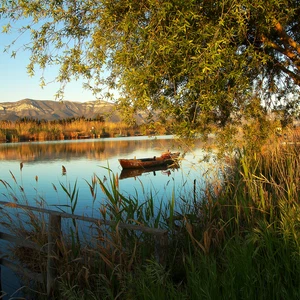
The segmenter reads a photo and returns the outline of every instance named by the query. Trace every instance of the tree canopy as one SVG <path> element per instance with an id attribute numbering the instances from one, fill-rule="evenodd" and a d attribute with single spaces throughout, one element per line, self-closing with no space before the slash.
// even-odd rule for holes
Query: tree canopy
<path id="1" fill-rule="evenodd" d="M 158 0 L 46 0 L 1 0 L 0 18 L 8 20 L 2 31 L 9 34 L 14 27 L 18 26 L 20 33 L 30 32 L 30 39 L 24 48 L 32 52 L 28 68 L 29 74 L 34 74 L 35 68 L 45 68 L 49 65 L 58 64 L 60 69 L 56 80 L 62 83 L 62 87 L 73 77 L 83 76 L 87 81 L 87 85 L 97 91 L 104 86 L 119 90 L 120 96 L 116 102 L 127 112 L 139 109 L 148 110 L 150 115 L 154 111 L 160 111 L 163 118 L 173 120 L 178 133 L 187 135 L 210 131 L 210 125 L 222 127 L 233 123 L 243 116 L 251 103 L 259 98 L 266 108 L 276 108 L 276 104 L 291 110 L 299 105 L 300 67 L 300 0 Z M 16 54 L 12 48 L 12 55 Z"/>

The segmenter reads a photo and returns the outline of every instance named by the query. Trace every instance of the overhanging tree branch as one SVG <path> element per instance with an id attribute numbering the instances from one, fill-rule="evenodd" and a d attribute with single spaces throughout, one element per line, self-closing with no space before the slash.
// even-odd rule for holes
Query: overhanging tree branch
<path id="1" fill-rule="evenodd" d="M 281 24 L 276 19 L 275 21 L 275 28 L 285 45 L 289 45 L 291 47 L 300 55 L 300 44 L 295 41 L 292 37 L 288 35 Z"/>
<path id="2" fill-rule="evenodd" d="M 0 13 L 2 18 L 13 22 L 18 20 L 32 33 L 28 47 L 31 52 L 30 71 L 37 67 L 43 69 L 48 65 L 57 64 L 60 68 L 56 79 L 64 85 L 73 77 L 83 76 L 87 81 L 87 86 L 91 86 L 92 80 L 94 92 L 106 86 L 117 88 L 120 99 L 113 99 L 128 111 L 149 108 L 162 111 L 168 117 L 185 121 L 178 128 L 188 134 L 209 126 L 215 127 L 216 123 L 221 120 L 224 124 L 233 124 L 232 117 L 233 111 L 243 113 L 244 105 L 252 101 L 252 94 L 260 94 L 262 98 L 270 97 L 271 91 L 283 97 L 286 102 L 290 101 L 290 96 L 300 85 L 300 49 L 299 0 L 248 0 L 238 1 L 232 0 L 198 1 L 192 0 L 178 1 L 122 0 L 56 1 L 52 0 L 28 1 L 19 0 L 9 1 L 2 0 Z M 263 80 L 265 84 L 257 84 L 258 80 Z M 37 20 L 32 28 L 31 22 Z M 44 22 L 47 26 L 39 26 Z"/>

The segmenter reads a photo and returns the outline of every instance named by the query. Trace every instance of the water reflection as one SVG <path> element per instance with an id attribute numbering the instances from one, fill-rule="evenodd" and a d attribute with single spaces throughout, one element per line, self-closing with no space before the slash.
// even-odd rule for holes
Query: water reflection
<path id="1" fill-rule="evenodd" d="M 158 156 L 167 150 L 184 153 L 185 151 L 180 142 L 172 137 L 162 137 L 153 138 L 141 137 L 85 140 L 73 141 L 39 142 L 8 144 L 0 144 L 0 194 L 7 196 L 11 194 L 1 182 L 7 182 L 11 185 L 13 192 L 20 193 L 17 197 L 24 198 L 32 205 L 36 205 L 36 200 L 43 201 L 49 205 L 68 205 L 69 200 L 61 186 L 72 189 L 75 185 L 79 192 L 79 198 L 76 208 L 76 213 L 90 215 L 94 213 L 98 203 L 105 202 L 105 197 L 99 188 L 95 198 L 91 193 L 88 183 L 92 182 L 96 176 L 100 179 L 108 178 L 108 168 L 114 175 L 118 174 L 120 179 L 119 190 L 125 195 L 138 195 L 139 201 L 144 201 L 150 193 L 154 194 L 158 204 L 163 199 L 170 200 L 174 191 L 178 199 L 182 193 L 187 198 L 193 187 L 193 181 L 197 179 L 197 188 L 202 189 L 207 171 L 213 165 L 202 161 L 205 154 L 200 148 L 195 147 L 193 152 L 187 152 L 184 159 L 180 161 L 180 168 L 167 169 L 123 171 L 119 163 L 118 158 L 147 157 Z M 23 192 L 18 192 L 21 186 Z M 20 163 L 24 166 L 20 170 Z M 109 180 L 105 183 L 109 185 Z"/>
<path id="2" fill-rule="evenodd" d="M 175 140 L 171 137 L 159 137 L 155 138 L 141 137 L 123 138 L 71 141 L 36 142 L 8 144 L 0 144 L 0 192 L 3 201 L 13 202 L 16 194 L 20 203 L 36 206 L 48 205 L 52 209 L 57 209 L 69 212 L 70 200 L 60 186 L 63 186 L 72 193 L 75 182 L 78 189 L 78 200 L 75 213 L 81 215 L 100 217 L 99 206 L 107 200 L 99 186 L 91 193 L 88 183 L 92 184 L 95 176 L 104 181 L 109 186 L 108 166 L 114 174 L 120 174 L 119 189 L 124 196 L 131 195 L 141 203 L 145 202 L 151 193 L 155 202 L 154 207 L 159 208 L 163 202 L 163 208 L 168 206 L 169 201 L 174 198 L 179 200 L 183 199 L 187 204 L 193 197 L 194 180 L 197 179 L 197 188 L 201 191 L 205 179 L 204 175 L 210 166 L 208 162 L 201 162 L 206 153 L 196 146 L 193 152 L 189 151 L 180 163 L 180 167 L 139 170 L 122 170 L 118 162 L 118 158 L 147 157 L 159 156 L 165 150 L 185 152 L 180 141 Z M 178 201 L 178 207 L 182 202 Z"/>
<path id="3" fill-rule="evenodd" d="M 20 160 L 25 162 L 44 161 L 54 160 L 58 158 L 61 160 L 66 160 L 70 158 L 80 158 L 85 157 L 91 159 L 106 160 L 119 155 L 133 152 L 139 149 L 140 152 L 146 152 L 150 149 L 155 150 L 164 151 L 170 147 L 174 147 L 174 142 L 172 142 L 172 136 L 168 137 L 162 137 L 152 138 L 145 137 L 121 138 L 103 139 L 68 141 L 35 142 L 5 144 L 0 144 L 0 160 Z M 155 145 L 155 149 L 153 149 L 154 143 Z"/>

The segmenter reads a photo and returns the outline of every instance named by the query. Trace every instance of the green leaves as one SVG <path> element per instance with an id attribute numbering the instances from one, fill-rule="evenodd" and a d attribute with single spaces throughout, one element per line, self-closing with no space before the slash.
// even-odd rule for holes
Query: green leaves
<path id="1" fill-rule="evenodd" d="M 3 26 L 2 27 L 2 33 L 9 33 L 11 28 L 11 26 L 9 22 L 8 24 L 7 24 Z"/>
<path id="2" fill-rule="evenodd" d="M 190 132 L 194 134 L 206 132 L 208 127 L 224 127 L 227 123 L 237 119 L 254 92 L 261 95 L 261 100 L 280 95 L 287 104 L 292 99 L 288 94 L 299 90 L 300 80 L 300 60 L 299 4 L 297 0 L 255 1 L 244 0 L 238 2 L 233 0 L 211 1 L 188 1 L 125 0 L 45 1 L 31 2 L 18 0 L 10 2 L 2 1 L 1 12 L 10 21 L 22 20 L 22 32 L 31 31 L 31 61 L 28 70 L 31 75 L 36 66 L 43 69 L 50 65 L 57 64 L 60 68 L 56 80 L 62 83 L 62 88 L 72 78 L 84 77 L 89 87 L 92 80 L 96 84 L 92 87 L 96 93 L 102 87 L 118 89 L 120 96 L 120 109 L 125 108 L 126 112 L 150 109 L 158 110 L 171 121 L 184 122 L 175 126 L 180 134 Z M 10 32 L 10 22 L 2 28 L 3 32 Z"/>

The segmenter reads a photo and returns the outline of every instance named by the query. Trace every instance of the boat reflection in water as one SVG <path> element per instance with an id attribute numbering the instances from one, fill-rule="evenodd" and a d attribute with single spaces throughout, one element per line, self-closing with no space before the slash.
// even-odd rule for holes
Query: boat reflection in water
<path id="1" fill-rule="evenodd" d="M 121 173 L 120 174 L 119 179 L 123 179 L 140 176 L 144 174 L 153 173 L 154 176 L 156 176 L 156 172 L 158 172 L 160 171 L 161 173 L 166 175 L 170 177 L 171 173 L 180 168 L 179 162 L 178 164 L 177 162 L 171 165 L 167 165 L 152 167 L 145 168 L 127 169 L 122 169 Z"/>

